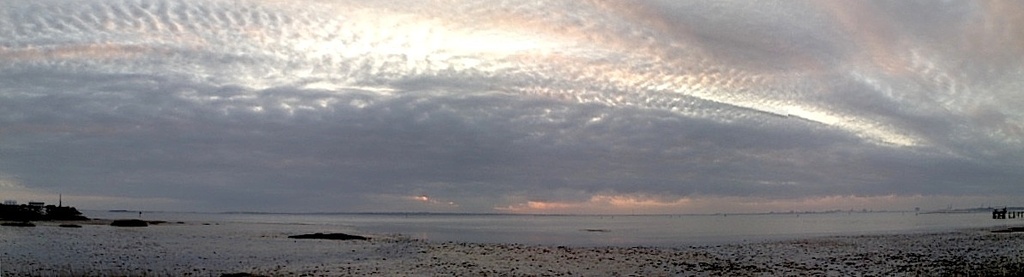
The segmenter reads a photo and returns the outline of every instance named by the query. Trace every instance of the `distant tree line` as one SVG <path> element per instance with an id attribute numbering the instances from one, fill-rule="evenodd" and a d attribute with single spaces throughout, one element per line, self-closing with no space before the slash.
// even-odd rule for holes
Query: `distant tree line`
<path id="1" fill-rule="evenodd" d="M 88 218 L 82 215 L 76 208 L 51 205 L 42 206 L 28 205 L 14 205 L 0 204 L 0 220 L 15 221 L 43 221 L 78 220 L 88 220 Z"/>

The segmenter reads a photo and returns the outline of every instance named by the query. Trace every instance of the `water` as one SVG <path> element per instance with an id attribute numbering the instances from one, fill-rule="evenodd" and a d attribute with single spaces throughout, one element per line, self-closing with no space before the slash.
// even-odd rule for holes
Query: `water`
<path id="1" fill-rule="evenodd" d="M 937 232 L 971 228 L 995 227 L 1014 223 L 1014 220 L 993 220 L 985 213 L 939 214 L 916 214 L 911 212 L 875 213 L 717 215 L 603 215 L 543 215 L 387 214 L 230 214 L 161 212 L 144 214 L 143 218 L 150 220 L 259 224 L 304 225 L 302 230 L 315 229 L 325 232 L 356 232 L 368 234 L 401 234 L 415 238 L 436 241 L 537 244 L 579 246 L 668 246 L 714 244 L 843 235 Z M 134 213 L 114 213 L 103 211 L 86 211 L 86 216 L 107 219 L 139 217 Z"/>

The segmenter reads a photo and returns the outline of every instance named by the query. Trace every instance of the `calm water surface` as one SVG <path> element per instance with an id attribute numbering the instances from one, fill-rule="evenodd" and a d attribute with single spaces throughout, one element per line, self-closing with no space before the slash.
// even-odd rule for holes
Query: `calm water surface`
<path id="1" fill-rule="evenodd" d="M 585 246 L 677 246 L 841 235 L 930 232 L 985 227 L 993 227 L 1024 222 L 1020 219 L 994 220 L 984 213 L 948 214 L 916 214 L 912 212 L 875 213 L 784 214 L 730 215 L 647 215 L 605 216 L 575 215 L 463 215 L 441 214 L 229 214 L 160 212 L 143 214 L 143 218 L 152 220 L 262 224 L 297 224 L 319 226 L 325 232 L 347 232 L 354 231 L 375 234 L 397 233 L 417 238 L 435 241 L 482 242 Z M 138 218 L 136 213 L 114 213 L 103 211 L 85 211 L 86 216 L 97 218 Z"/>

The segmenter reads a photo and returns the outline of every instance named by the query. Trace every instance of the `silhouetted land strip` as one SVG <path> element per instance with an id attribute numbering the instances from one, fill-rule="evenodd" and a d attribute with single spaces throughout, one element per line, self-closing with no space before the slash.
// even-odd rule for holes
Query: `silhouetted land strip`
<path id="1" fill-rule="evenodd" d="M 1024 227 L 1010 227 L 1009 228 L 994 230 L 990 232 L 994 233 L 1013 233 L 1024 232 Z"/>
<path id="2" fill-rule="evenodd" d="M 110 224 L 111 226 L 120 227 L 146 227 L 149 225 L 146 221 L 134 219 L 123 219 L 121 220 L 115 220 Z"/>
<path id="3" fill-rule="evenodd" d="M 224 273 L 219 276 L 222 277 L 261 277 L 265 275 L 258 275 L 249 273 L 241 272 L 239 273 Z"/>
<path id="4" fill-rule="evenodd" d="M 369 240 L 369 238 L 364 236 L 352 235 L 341 233 L 330 233 L 326 234 L 322 233 L 313 233 L 315 234 L 310 234 L 296 235 L 290 236 L 287 238 L 300 239 L 316 239 L 339 240 Z"/>
<path id="5" fill-rule="evenodd" d="M 49 205 L 43 206 L 39 205 L 14 205 L 0 204 L 0 220 L 17 221 L 65 221 L 90 220 L 84 216 L 75 208 L 68 206 L 61 206 Z"/>
<path id="6" fill-rule="evenodd" d="M 0 226 L 17 227 L 35 227 L 36 225 L 30 222 L 8 222 L 6 223 L 0 223 Z"/>

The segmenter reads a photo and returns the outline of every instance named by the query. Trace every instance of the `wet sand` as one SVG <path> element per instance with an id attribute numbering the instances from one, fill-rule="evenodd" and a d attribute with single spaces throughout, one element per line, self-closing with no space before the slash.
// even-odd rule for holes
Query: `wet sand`
<path id="1" fill-rule="evenodd" d="M 1024 233 L 993 233 L 988 229 L 964 230 L 955 232 L 824 237 L 793 240 L 676 247 L 567 247 L 551 245 L 491 244 L 423 241 L 397 235 L 359 234 L 340 226 L 227 223 L 168 223 L 147 227 L 128 228 L 107 226 L 99 222 L 78 222 L 83 228 L 60 228 L 58 223 L 43 223 L 35 227 L 0 227 L 0 270 L 4 276 L 68 275 L 75 276 L 143 275 L 150 276 L 215 276 L 227 273 L 246 273 L 271 276 L 292 275 L 335 276 L 342 275 L 427 276 L 782 276 L 788 275 L 843 276 L 858 275 L 899 276 L 983 275 L 988 276 L 1021 276 L 1024 272 Z M 340 232 L 370 236 L 368 241 L 297 240 L 287 236 L 313 232 Z"/>

